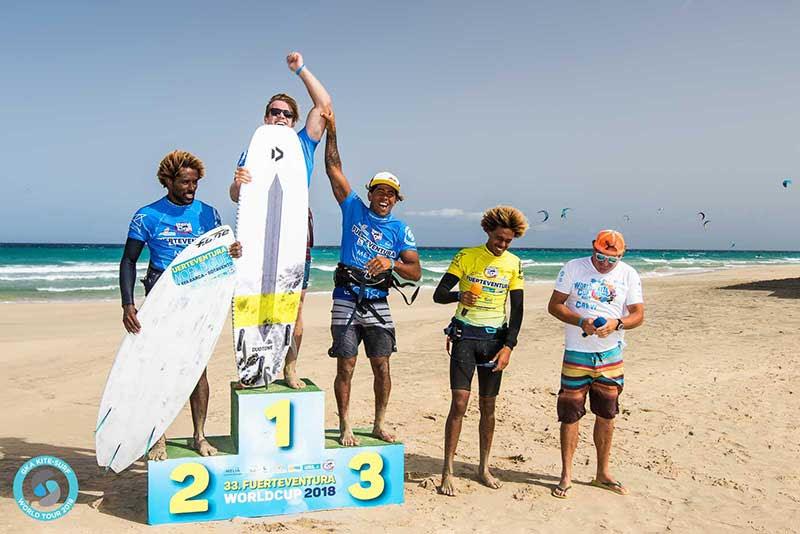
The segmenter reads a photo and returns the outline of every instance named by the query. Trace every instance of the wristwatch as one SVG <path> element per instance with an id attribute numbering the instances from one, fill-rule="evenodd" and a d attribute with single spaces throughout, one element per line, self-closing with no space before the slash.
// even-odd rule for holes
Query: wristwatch
<path id="1" fill-rule="evenodd" d="M 615 329 L 615 330 L 619 331 L 620 330 L 624 330 L 625 327 L 624 324 L 621 319 L 618 319 L 618 324 Z"/>

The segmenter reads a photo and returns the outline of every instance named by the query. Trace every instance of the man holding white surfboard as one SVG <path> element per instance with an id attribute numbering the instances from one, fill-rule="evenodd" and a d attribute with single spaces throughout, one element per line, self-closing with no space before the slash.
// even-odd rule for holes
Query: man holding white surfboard
<path id="1" fill-rule="evenodd" d="M 142 281 L 147 295 L 170 263 L 199 236 L 221 225 L 221 219 L 216 209 L 194 198 L 200 181 L 206 171 L 203 162 L 191 153 L 176 149 L 164 157 L 160 163 L 157 174 L 159 181 L 167 190 L 167 195 L 155 202 L 139 209 L 133 216 L 120 265 L 120 285 L 123 313 L 123 323 L 128 333 L 137 334 L 142 330 L 134 300 L 134 290 L 136 275 L 136 263 L 145 245 L 149 248 L 150 260 L 146 276 Z M 217 451 L 205 438 L 204 429 L 209 397 L 209 388 L 205 369 L 190 396 L 190 404 L 194 429 L 194 448 L 203 456 L 214 455 Z M 163 434 L 148 452 L 148 460 L 166 460 L 166 440 Z M 235 258 L 241 257 L 241 244 L 237 241 L 230 246 L 230 255 Z"/>
<path id="2" fill-rule="evenodd" d="M 333 341 L 328 355 L 337 359 L 337 374 L 334 384 L 340 422 L 340 443 L 345 446 L 355 446 L 359 444 L 349 420 L 349 404 L 352 378 L 357 358 L 359 344 L 363 341 L 366 354 L 370 362 L 374 376 L 375 414 L 372 436 L 391 443 L 396 439 L 386 428 L 385 415 L 391 388 L 389 357 L 396 350 L 394 325 L 386 298 L 390 287 L 396 287 L 393 271 L 405 279 L 417 281 L 421 278 L 421 267 L 413 233 L 405 223 L 392 216 L 391 211 L 397 202 L 403 200 L 398 179 L 391 173 L 379 172 L 367 184 L 369 207 L 352 190 L 343 172 L 337 144 L 335 119 L 332 109 L 328 108 L 322 115 L 328 122 L 325 155 L 326 170 L 334 195 L 342 211 L 342 234 L 340 262 L 336 272 L 333 299 L 331 330 Z"/>
<path id="3" fill-rule="evenodd" d="M 305 160 L 308 184 L 310 186 L 314 162 L 314 154 L 325 128 L 325 121 L 321 115 L 321 110 L 331 106 L 332 100 L 325 88 L 306 66 L 300 52 L 291 52 L 286 59 L 287 65 L 303 82 L 313 103 L 313 107 L 308 113 L 304 127 L 297 133 Z M 308 231 L 305 266 L 300 303 L 292 336 L 292 342 L 285 359 L 284 377 L 288 385 L 296 390 L 304 387 L 305 383 L 299 379 L 296 369 L 296 363 L 303 336 L 302 306 L 309 282 L 311 263 L 311 248 L 313 244 L 313 218 L 309 208 L 308 213 Z M 264 124 L 286 126 L 292 129 L 297 124 L 299 113 L 297 102 L 287 94 L 280 93 L 271 97 L 265 109 Z M 250 172 L 243 164 L 247 154 L 243 153 L 234 176 L 234 180 L 229 189 L 230 197 L 235 202 L 239 201 L 241 185 L 253 182 Z"/>

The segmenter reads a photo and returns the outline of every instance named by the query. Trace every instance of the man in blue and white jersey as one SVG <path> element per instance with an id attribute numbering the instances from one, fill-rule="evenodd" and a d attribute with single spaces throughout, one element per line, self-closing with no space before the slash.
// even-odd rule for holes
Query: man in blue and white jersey
<path id="1" fill-rule="evenodd" d="M 292 52 L 286 58 L 288 68 L 296 74 L 303 82 L 313 103 L 313 107 L 308 113 L 304 127 L 297 133 L 306 163 L 308 186 L 310 187 L 314 163 L 314 154 L 325 128 L 325 121 L 320 114 L 322 110 L 331 106 L 331 98 L 325 88 L 306 66 L 300 53 Z M 305 269 L 298 315 L 293 333 L 293 339 L 285 360 L 284 377 L 288 385 L 295 389 L 303 388 L 306 384 L 297 376 L 296 363 L 303 335 L 302 306 L 309 283 L 311 264 L 311 249 L 313 245 L 313 216 L 309 208 L 308 217 L 308 230 Z M 296 100 L 283 92 L 271 97 L 265 109 L 264 124 L 286 126 L 292 128 L 297 124 L 299 109 Z M 229 192 L 232 200 L 238 202 L 241 184 L 251 182 L 252 178 L 247 168 L 247 152 L 242 152 Z"/>
<path id="2" fill-rule="evenodd" d="M 166 155 L 160 163 L 157 174 L 159 181 L 167 190 L 167 195 L 153 203 L 139 209 L 132 218 L 120 266 L 120 285 L 123 313 L 123 323 L 128 333 L 139 333 L 141 329 L 134 300 L 134 290 L 136 278 L 136 264 L 145 245 L 149 248 L 150 260 L 146 276 L 142 281 L 147 295 L 163 272 L 173 259 L 199 236 L 221 225 L 220 217 L 216 209 L 194 198 L 199 182 L 204 175 L 205 169 L 202 161 L 189 152 L 177 150 Z M 203 456 L 214 455 L 217 451 L 205 438 L 204 429 L 209 397 L 209 386 L 205 369 L 190 397 L 194 434 L 193 447 Z M 162 435 L 148 453 L 148 460 L 163 460 L 167 457 L 165 436 Z M 230 248 L 230 255 L 237 258 L 241 256 L 241 244 L 237 241 Z"/>
<path id="3" fill-rule="evenodd" d="M 421 267 L 413 233 L 406 224 L 391 214 L 392 209 L 402 198 L 399 180 L 391 173 L 379 172 L 367 184 L 369 207 L 352 190 L 343 172 L 337 145 L 335 121 L 332 110 L 328 109 L 322 114 L 328 122 L 325 156 L 326 169 L 334 195 L 342 210 L 342 234 L 340 262 L 336 273 L 332 312 L 331 330 L 333 341 L 328 355 L 337 358 L 337 374 L 334 384 L 340 422 L 340 443 L 345 446 L 358 445 L 349 420 L 349 405 L 352 377 L 357 359 L 358 347 L 362 341 L 373 371 L 375 399 L 375 416 L 372 434 L 383 441 L 393 442 L 395 438 L 388 430 L 385 423 L 385 414 L 391 389 L 389 357 L 396 350 L 394 325 L 386 298 L 392 283 L 392 270 L 405 279 L 417 281 L 421 278 Z"/>

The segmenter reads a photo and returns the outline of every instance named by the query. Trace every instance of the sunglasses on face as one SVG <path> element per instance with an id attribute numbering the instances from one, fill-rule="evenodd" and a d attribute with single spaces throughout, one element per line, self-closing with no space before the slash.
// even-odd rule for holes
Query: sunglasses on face
<path id="1" fill-rule="evenodd" d="M 277 108 L 272 108 L 269 110 L 269 114 L 274 117 L 279 117 L 277 116 L 283 115 L 286 119 L 290 119 L 290 120 L 294 118 L 294 113 L 289 110 L 285 110 Z"/>
<path id="2" fill-rule="evenodd" d="M 607 262 L 610 264 L 615 264 L 620 258 L 618 257 L 605 255 L 598 252 L 595 252 L 595 256 L 598 261 L 603 262 Z"/>

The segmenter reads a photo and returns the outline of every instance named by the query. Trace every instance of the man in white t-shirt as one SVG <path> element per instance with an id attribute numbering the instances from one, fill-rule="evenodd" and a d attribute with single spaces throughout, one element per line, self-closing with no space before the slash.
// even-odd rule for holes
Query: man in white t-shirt
<path id="1" fill-rule="evenodd" d="M 624 384 L 622 351 L 624 331 L 638 327 L 644 321 L 644 305 L 640 277 L 632 267 L 621 261 L 626 249 L 622 234 L 612 230 L 600 231 L 593 242 L 593 255 L 568 261 L 560 271 L 548 307 L 549 313 L 565 323 L 565 348 L 557 406 L 560 429 L 562 471 L 559 483 L 552 491 L 553 497 L 566 498 L 571 487 L 573 456 L 578 442 L 579 420 L 586 414 L 585 401 L 588 392 L 591 411 L 595 414 L 594 441 L 597 451 L 597 472 L 591 484 L 624 496 L 629 491 L 611 475 L 609 463 L 615 415 L 619 412 L 618 399 Z"/>

